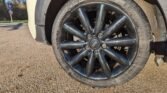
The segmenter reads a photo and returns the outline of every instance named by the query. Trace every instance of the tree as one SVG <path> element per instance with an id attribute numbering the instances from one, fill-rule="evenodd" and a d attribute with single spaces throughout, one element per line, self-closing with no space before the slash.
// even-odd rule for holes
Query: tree
<path id="1" fill-rule="evenodd" d="M 0 0 L 0 3 L 3 3 L 3 0 Z"/>
<path id="2" fill-rule="evenodd" d="M 13 19 L 18 20 L 27 20 L 27 13 L 25 1 L 23 5 L 20 5 L 20 3 L 15 3 L 14 1 L 13 8 L 13 13 L 14 11 L 13 15 Z M 0 0 L 0 21 L 8 21 L 6 20 L 10 19 L 10 17 L 7 9 L 5 5 L 6 5 L 4 1 L 6 0 Z"/>

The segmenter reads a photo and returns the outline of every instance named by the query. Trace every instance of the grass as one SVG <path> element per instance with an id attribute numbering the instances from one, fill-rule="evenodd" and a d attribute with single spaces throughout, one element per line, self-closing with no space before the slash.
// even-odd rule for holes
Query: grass
<path id="1" fill-rule="evenodd" d="M 29 21 L 27 20 L 13 20 L 13 23 L 27 23 Z M 9 20 L 7 21 L 0 21 L 0 23 L 11 23 Z"/>

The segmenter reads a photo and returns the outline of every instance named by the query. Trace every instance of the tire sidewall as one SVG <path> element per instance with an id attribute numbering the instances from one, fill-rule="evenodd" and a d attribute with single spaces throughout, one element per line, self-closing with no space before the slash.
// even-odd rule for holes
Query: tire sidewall
<path id="1" fill-rule="evenodd" d="M 135 2 L 131 0 L 71 0 L 65 4 L 60 11 L 57 16 L 54 22 L 52 32 L 52 39 L 53 49 L 56 57 L 59 63 L 66 72 L 75 79 L 81 82 L 92 86 L 99 87 L 107 87 L 119 85 L 124 83 L 128 81 L 138 74 L 143 68 L 145 65 L 149 57 L 150 53 L 150 47 L 149 43 L 151 39 L 150 32 L 150 26 L 146 17 L 143 12 Z M 64 59 L 61 55 L 59 46 L 59 41 L 61 34 L 61 28 L 60 28 L 64 19 L 64 18 L 68 12 L 69 12 L 75 7 L 79 4 L 84 3 L 89 3 L 92 2 L 97 2 L 114 3 L 118 5 L 128 16 L 130 16 L 135 25 L 139 40 L 138 51 L 133 63 L 126 71 L 117 77 L 106 80 L 99 81 L 93 80 L 91 80 L 87 78 L 82 76 L 74 71 L 70 67 L 67 63 L 65 63 Z"/>

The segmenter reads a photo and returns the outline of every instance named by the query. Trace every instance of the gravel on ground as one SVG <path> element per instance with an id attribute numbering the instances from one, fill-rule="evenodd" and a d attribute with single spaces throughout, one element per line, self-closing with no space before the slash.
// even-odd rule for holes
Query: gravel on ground
<path id="1" fill-rule="evenodd" d="M 35 41 L 31 36 L 27 26 L 23 25 L 23 26 L 19 27 L 16 29 L 14 29 L 10 27 L 0 27 L 0 93 L 167 93 L 167 64 L 162 65 L 158 67 L 156 65 L 154 62 L 154 56 L 152 55 L 149 60 L 143 71 L 132 80 L 129 82 L 120 86 L 108 88 L 93 88 L 89 86 L 82 84 L 68 76 L 60 66 L 56 60 L 56 59 L 52 50 L 52 47 Z"/>

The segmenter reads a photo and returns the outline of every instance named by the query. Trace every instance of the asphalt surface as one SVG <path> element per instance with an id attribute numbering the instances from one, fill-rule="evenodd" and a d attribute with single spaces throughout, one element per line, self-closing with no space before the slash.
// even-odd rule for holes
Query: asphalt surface
<path id="1" fill-rule="evenodd" d="M 154 62 L 154 56 L 151 56 L 146 66 L 141 73 L 134 78 L 134 79 L 127 83 L 123 85 L 115 87 L 107 88 L 92 88 L 86 85 L 80 83 L 68 76 L 60 66 L 56 60 L 51 46 L 50 46 L 36 42 L 31 36 L 29 31 L 28 30 L 27 26 L 23 25 L 14 29 L 14 27 L 10 27 L 6 26 L 4 27 L 0 27 L 0 93 L 167 93 L 167 64 L 162 65 L 159 67 L 156 66 Z"/>

